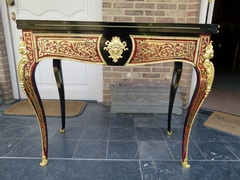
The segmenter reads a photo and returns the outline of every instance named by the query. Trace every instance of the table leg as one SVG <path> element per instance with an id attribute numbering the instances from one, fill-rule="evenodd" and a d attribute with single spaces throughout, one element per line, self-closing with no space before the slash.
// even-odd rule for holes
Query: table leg
<path id="1" fill-rule="evenodd" d="M 182 145 L 182 163 L 183 167 L 188 168 L 191 166 L 188 163 L 188 147 L 190 134 L 193 122 L 201 105 L 209 93 L 210 92 L 214 76 L 214 68 L 213 64 L 208 60 L 211 59 L 213 55 L 212 45 L 210 42 L 206 49 L 206 53 L 202 56 L 206 59 L 200 61 L 200 63 L 195 68 L 197 75 L 197 81 L 196 88 L 191 101 L 190 104 L 186 117 L 185 122 L 183 134 Z"/>
<path id="2" fill-rule="evenodd" d="M 61 120 L 62 124 L 61 122 L 62 128 L 61 126 L 60 132 L 64 133 L 65 131 L 65 101 L 64 84 L 62 74 L 61 60 L 57 59 L 53 59 L 53 65 L 54 73 L 58 89 L 60 99 L 61 115 Z"/>
<path id="3" fill-rule="evenodd" d="M 168 117 L 168 129 L 167 134 L 170 135 L 172 134 L 171 125 L 172 111 L 175 97 L 179 83 L 181 77 L 182 71 L 182 62 L 174 62 L 174 68 L 171 84 L 170 96 L 169 100 Z"/>
<path id="4" fill-rule="evenodd" d="M 46 119 L 44 110 L 42 102 L 36 85 L 35 78 L 35 72 L 37 64 L 32 49 L 30 45 L 26 49 L 26 44 L 23 40 L 21 37 L 21 39 L 19 49 L 19 51 L 22 56 L 18 64 L 18 74 L 19 82 L 20 86 L 25 94 L 27 95 L 28 99 L 34 110 L 35 111 L 39 126 L 41 136 L 42 148 L 42 161 L 39 165 L 44 166 L 48 164 L 48 136 Z M 27 34 L 28 36 L 24 37 L 27 39 L 26 42 L 31 43 L 31 36 Z"/>

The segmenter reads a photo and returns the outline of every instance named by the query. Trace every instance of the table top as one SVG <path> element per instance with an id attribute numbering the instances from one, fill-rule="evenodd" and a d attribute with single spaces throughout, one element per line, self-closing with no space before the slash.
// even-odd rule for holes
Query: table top
<path id="1" fill-rule="evenodd" d="M 200 24 L 166 23 L 144 23 L 122 22 L 113 22 L 79 21 L 63 21 L 41 20 L 16 20 L 17 26 L 18 29 L 27 30 L 32 30 L 35 32 L 57 32 L 80 33 L 99 33 L 109 31 L 113 32 L 113 31 L 117 32 L 126 33 L 131 33 L 143 35 L 156 35 L 154 34 L 163 35 L 188 35 L 197 36 L 200 34 L 214 34 L 218 33 L 218 24 Z"/>

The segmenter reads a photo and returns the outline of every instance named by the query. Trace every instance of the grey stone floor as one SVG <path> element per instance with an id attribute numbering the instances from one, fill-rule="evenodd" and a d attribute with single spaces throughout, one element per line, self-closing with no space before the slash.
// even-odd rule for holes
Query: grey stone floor
<path id="1" fill-rule="evenodd" d="M 172 121 L 173 133 L 170 137 L 166 135 L 167 121 L 167 115 L 135 114 L 111 114 L 109 107 L 104 106 L 100 103 L 89 103 L 81 116 L 66 119 L 66 131 L 64 135 L 59 132 L 60 124 L 60 118 L 47 117 L 49 140 L 49 164 L 44 167 L 40 167 L 41 158 L 41 152 L 40 135 L 36 118 L 32 117 L 8 116 L 3 114 L 4 110 L 11 105 L 0 105 L 0 180 L 6 180 L 10 179 L 33 180 L 43 179 L 48 180 L 59 179 L 104 180 L 145 180 L 174 179 L 178 180 L 182 179 L 186 180 L 191 179 L 197 180 L 202 179 L 206 180 L 225 179 L 240 179 L 240 137 L 214 130 L 203 126 L 204 122 L 212 112 L 201 109 L 195 120 L 192 130 L 189 147 L 189 162 L 191 165 L 191 169 L 184 169 L 181 165 L 180 161 L 181 157 L 181 143 L 184 120 L 184 112 L 182 116 L 174 116 Z"/>

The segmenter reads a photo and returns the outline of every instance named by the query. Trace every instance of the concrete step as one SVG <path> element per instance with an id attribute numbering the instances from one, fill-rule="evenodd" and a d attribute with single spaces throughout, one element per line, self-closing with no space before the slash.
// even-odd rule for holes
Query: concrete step
<path id="1" fill-rule="evenodd" d="M 111 94 L 111 113 L 145 113 L 164 114 L 168 114 L 168 108 L 170 92 L 170 85 L 163 84 L 133 83 L 121 83 L 117 84 L 113 84 L 110 86 Z M 173 109 L 173 114 L 177 114 L 180 115 L 182 112 L 182 101 L 180 97 L 180 88 L 178 88 L 175 98 Z"/>

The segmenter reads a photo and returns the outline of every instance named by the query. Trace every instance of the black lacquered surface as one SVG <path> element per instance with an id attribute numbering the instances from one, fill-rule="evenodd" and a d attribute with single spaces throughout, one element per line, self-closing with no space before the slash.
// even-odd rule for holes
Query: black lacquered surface
<path id="1" fill-rule="evenodd" d="M 204 34 L 202 33 L 211 34 L 216 34 L 218 31 L 218 24 L 191 24 L 169 23 L 143 23 L 109 22 L 102 22 L 70 21 L 61 21 L 31 20 L 16 20 L 18 30 L 19 29 L 41 31 L 67 31 L 72 33 L 75 32 L 89 33 L 98 32 L 103 32 L 103 31 L 107 33 L 108 31 L 115 32 L 127 33 L 142 34 L 150 35 L 155 34 L 161 35 L 159 33 L 163 34 L 167 33 L 168 35 L 173 34 Z"/>

